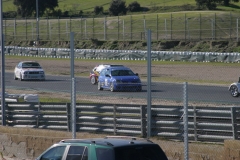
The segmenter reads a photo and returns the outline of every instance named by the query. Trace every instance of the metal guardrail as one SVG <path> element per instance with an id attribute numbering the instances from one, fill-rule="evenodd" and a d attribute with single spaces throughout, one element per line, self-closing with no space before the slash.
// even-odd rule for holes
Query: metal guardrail
<path id="1" fill-rule="evenodd" d="M 83 131 L 90 132 L 99 132 L 110 133 L 116 135 L 138 135 L 146 138 L 147 124 L 147 105 L 142 105 L 96 104 L 76 104 L 76 131 L 79 132 Z M 188 107 L 188 131 L 189 140 L 193 141 L 214 142 L 222 142 L 226 139 L 238 139 L 240 138 L 239 134 L 240 130 L 239 124 L 240 120 L 240 107 Z M 71 107 L 69 103 L 44 103 L 8 102 L 5 107 L 6 111 L 6 125 L 14 127 L 23 127 L 71 131 Z M 157 136 L 161 138 L 178 140 L 183 141 L 184 123 L 182 119 L 183 113 L 183 106 L 164 106 L 152 105 L 151 111 L 152 113 L 151 124 L 152 136 Z"/>

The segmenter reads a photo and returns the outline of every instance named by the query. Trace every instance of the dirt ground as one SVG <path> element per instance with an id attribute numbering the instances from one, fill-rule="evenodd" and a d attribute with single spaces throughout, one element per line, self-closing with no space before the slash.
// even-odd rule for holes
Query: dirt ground
<path id="1" fill-rule="evenodd" d="M 169 64 L 163 64 L 159 63 L 157 64 L 153 64 L 151 69 L 152 73 L 152 79 L 157 78 L 162 81 L 173 82 L 185 82 L 202 84 L 223 85 L 229 85 L 229 83 L 238 81 L 240 64 L 231 64 L 227 63 L 220 65 L 213 63 L 200 62 L 196 62 Z M 62 59 L 36 59 L 40 63 L 47 74 L 66 75 L 70 75 L 71 71 L 70 60 Z M 74 69 L 76 75 L 80 74 L 88 76 L 90 71 L 97 65 L 103 63 L 100 61 L 86 61 L 83 60 L 79 61 L 74 61 L 75 66 Z M 119 62 L 114 61 L 112 64 L 123 64 L 131 68 L 134 72 L 139 74 L 142 79 L 146 79 L 147 73 L 147 64 L 130 62 L 123 62 L 119 61 Z M 13 72 L 14 68 L 19 61 L 25 60 L 23 56 L 21 59 L 17 58 L 16 59 L 10 58 L 6 58 L 5 63 L 5 71 Z M 35 60 L 34 58 L 31 60 Z"/>

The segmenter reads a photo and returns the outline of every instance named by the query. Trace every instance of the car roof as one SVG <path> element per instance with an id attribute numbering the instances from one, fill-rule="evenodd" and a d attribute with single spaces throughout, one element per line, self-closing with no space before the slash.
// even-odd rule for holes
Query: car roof
<path id="1" fill-rule="evenodd" d="M 114 148 L 115 147 L 132 146 L 135 145 L 153 145 L 155 144 L 151 141 L 147 139 L 139 138 L 125 138 L 117 137 L 117 139 L 114 135 L 113 137 L 109 136 L 111 137 L 100 138 L 96 138 L 82 139 L 69 139 L 61 140 L 60 143 L 65 143 L 69 144 L 74 143 L 80 143 L 91 144 L 102 145 L 112 147 Z"/>
<path id="2" fill-rule="evenodd" d="M 39 63 L 36 61 L 22 61 L 19 63 Z"/>
<path id="3" fill-rule="evenodd" d="M 124 69 L 129 70 L 131 69 L 125 66 L 109 66 L 111 67 L 106 67 L 106 69 Z"/>

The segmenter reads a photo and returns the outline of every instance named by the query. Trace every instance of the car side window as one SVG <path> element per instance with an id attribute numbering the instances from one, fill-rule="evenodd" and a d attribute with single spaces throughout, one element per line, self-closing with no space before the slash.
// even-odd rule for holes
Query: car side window
<path id="1" fill-rule="evenodd" d="M 103 69 L 100 73 L 100 76 L 105 76 L 106 70 L 107 69 Z"/>
<path id="2" fill-rule="evenodd" d="M 70 160 L 88 160 L 88 148 L 84 146 L 70 146 L 67 156 L 67 158 L 65 159 Z"/>
<path id="3" fill-rule="evenodd" d="M 114 158 L 114 154 L 112 149 L 108 148 L 96 148 L 97 160 L 113 160 Z"/>
<path id="4" fill-rule="evenodd" d="M 19 63 L 17 66 L 17 68 L 21 68 L 22 63 Z"/>
<path id="5" fill-rule="evenodd" d="M 59 146 L 52 148 L 49 150 L 44 154 L 42 156 L 40 160 L 53 160 L 51 159 L 57 160 L 61 160 L 65 150 L 66 146 Z"/>
<path id="6" fill-rule="evenodd" d="M 107 69 L 105 75 L 109 75 L 110 77 L 110 71 L 111 70 Z"/>

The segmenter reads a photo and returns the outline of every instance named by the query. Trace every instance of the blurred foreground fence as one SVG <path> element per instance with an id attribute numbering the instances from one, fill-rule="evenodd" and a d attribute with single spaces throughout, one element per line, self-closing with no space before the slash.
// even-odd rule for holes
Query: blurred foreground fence
<path id="1" fill-rule="evenodd" d="M 86 18 L 82 17 L 74 18 L 69 17 L 63 18 L 57 18 L 53 19 L 41 17 L 37 23 L 35 18 L 13 19 L 3 19 L 3 32 L 6 41 L 21 40 L 21 41 L 25 40 L 30 41 L 34 40 L 51 41 L 69 41 L 71 31 L 76 33 L 75 39 L 76 41 L 92 39 L 105 40 L 135 40 L 137 41 L 146 40 L 146 29 L 150 29 L 152 32 L 152 40 L 181 40 L 188 41 L 211 40 L 226 40 L 239 41 L 239 13 L 215 12 L 199 12 L 197 13 L 183 13 L 155 14 L 145 14 L 130 16 L 119 16 L 96 18 Z"/>
<path id="2" fill-rule="evenodd" d="M 99 132 L 120 135 L 136 135 L 146 137 L 147 123 L 147 105 L 135 105 L 127 104 L 129 105 L 111 104 L 85 104 L 76 104 L 76 132 L 82 132 L 80 131 L 99 133 Z M 240 107 L 188 107 L 188 136 L 190 141 L 217 142 L 223 143 L 222 142 L 227 139 L 239 139 L 240 127 Z M 71 131 L 71 106 L 69 103 L 40 103 L 8 102 L 5 107 L 6 113 L 6 122 L 7 126 L 36 128 L 67 131 Z M 170 139 L 183 141 L 184 124 L 183 117 L 183 106 L 152 105 L 151 111 L 152 116 L 151 121 L 151 136 L 155 136 L 166 139 Z"/>

